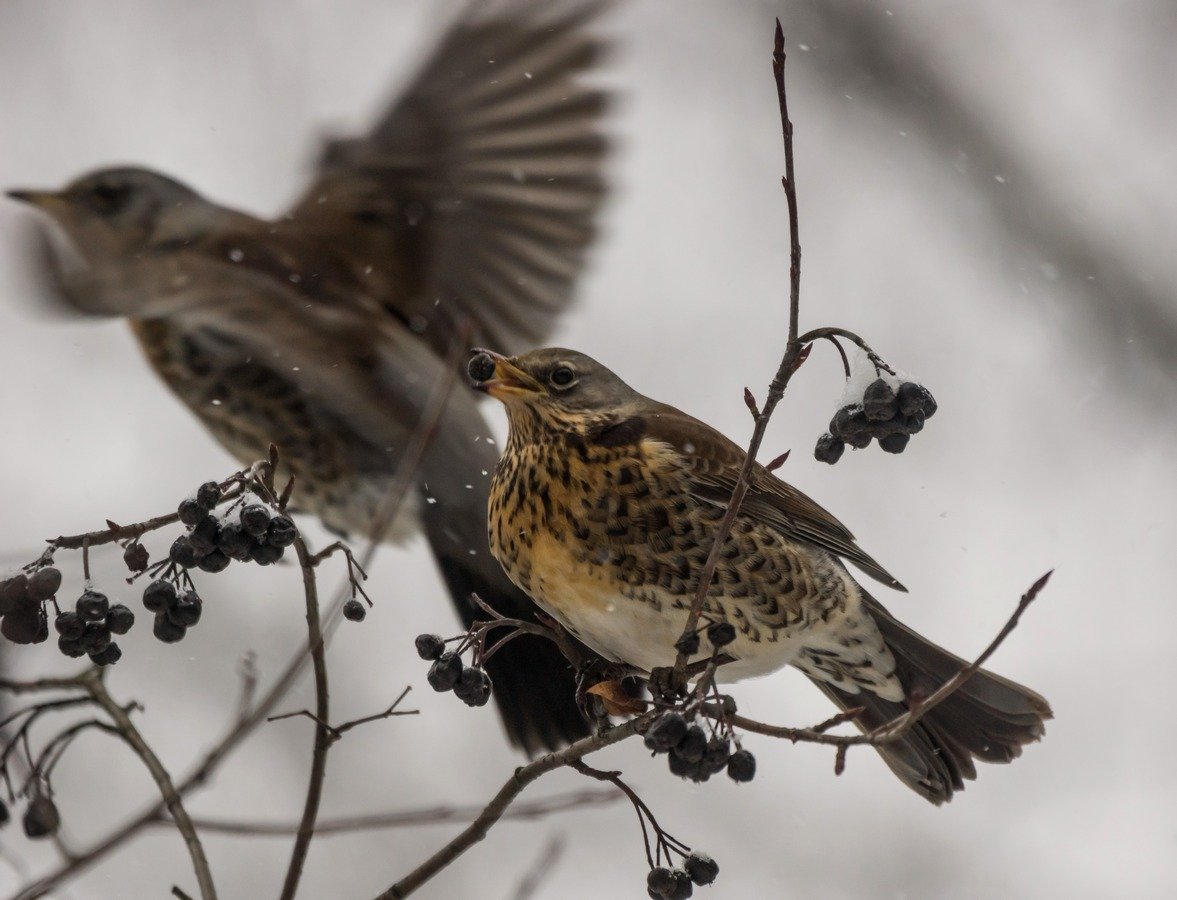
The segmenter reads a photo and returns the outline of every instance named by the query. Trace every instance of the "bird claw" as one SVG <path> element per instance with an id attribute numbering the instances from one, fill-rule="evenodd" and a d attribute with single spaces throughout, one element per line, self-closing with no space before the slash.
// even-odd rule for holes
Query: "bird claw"
<path id="1" fill-rule="evenodd" d="M 651 695 L 656 703 L 674 704 L 686 696 L 688 684 L 685 673 L 678 673 L 672 665 L 664 667 L 656 667 L 651 670 L 648 682 Z"/>

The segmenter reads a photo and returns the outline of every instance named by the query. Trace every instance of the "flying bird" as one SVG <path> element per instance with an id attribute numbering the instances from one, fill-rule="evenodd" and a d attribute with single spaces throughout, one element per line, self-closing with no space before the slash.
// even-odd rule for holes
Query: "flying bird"
<path id="1" fill-rule="evenodd" d="M 607 50 L 590 28 L 597 2 L 521 2 L 469 5 L 391 108 L 363 136 L 330 142 L 311 183 L 289 212 L 270 221 L 211 201 L 173 177 L 143 168 L 106 168 L 77 178 L 60 191 L 14 190 L 8 194 L 41 212 L 48 246 L 45 276 L 63 303 L 87 315 L 126 317 L 151 367 L 229 452 L 242 462 L 258 459 L 275 443 L 287 471 L 297 475 L 296 502 L 338 532 L 366 534 L 436 386 L 445 379 L 446 356 L 460 336 L 507 347 L 535 346 L 569 304 L 604 198 L 606 93 L 581 82 Z M 423 529 L 457 609 L 467 625 L 479 615 L 469 596 L 474 591 L 508 617 L 530 617 L 535 607 L 506 577 L 489 552 L 484 524 L 490 477 L 498 456 L 473 391 L 461 383 L 449 397 L 415 476 L 415 488 L 391 530 L 394 540 Z M 552 644 L 526 636 L 497 652 L 487 667 L 510 739 L 530 753 L 561 745 L 586 733 L 568 665 Z"/>
<path id="2" fill-rule="evenodd" d="M 505 404 L 510 435 L 491 489 L 488 526 L 491 550 L 514 582 L 583 643 L 607 659 L 647 672 L 672 664 L 715 529 L 725 513 L 746 453 L 717 431 L 677 409 L 641 395 L 600 363 L 578 352 L 553 347 L 510 358 L 480 350 L 470 361 L 470 373 L 481 388 Z M 905 590 L 829 512 L 758 464 L 720 558 L 702 610 L 708 621 L 731 623 L 737 635 L 721 652 L 733 659 L 717 669 L 719 681 L 763 675 L 789 665 L 796 666 L 842 709 L 864 708 L 854 721 L 866 731 L 902 715 L 913 696 L 930 694 L 966 664 L 899 622 L 849 573 L 846 562 L 889 587 Z M 898 740 L 876 748 L 903 782 L 933 803 L 943 803 L 977 774 L 973 761 L 1008 762 L 1042 734 L 1051 708 L 1037 692 L 981 669 Z M 713 651 L 705 631 L 694 659 L 707 659 Z"/>

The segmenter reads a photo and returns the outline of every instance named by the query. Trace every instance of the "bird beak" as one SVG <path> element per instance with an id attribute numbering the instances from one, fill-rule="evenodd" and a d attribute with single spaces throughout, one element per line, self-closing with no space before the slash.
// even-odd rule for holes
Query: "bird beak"
<path id="1" fill-rule="evenodd" d="M 61 194 L 51 191 L 18 189 L 6 191 L 6 196 L 19 202 L 24 203 L 49 214 L 65 209 L 69 203 Z"/>
<path id="2" fill-rule="evenodd" d="M 475 387 L 498 399 L 505 400 L 512 396 L 525 396 L 544 392 L 543 387 L 537 380 L 521 369 L 509 358 L 488 350 L 475 348 L 475 354 L 484 355 L 494 364 L 490 377 L 480 377 L 482 372 L 477 373 Z"/>

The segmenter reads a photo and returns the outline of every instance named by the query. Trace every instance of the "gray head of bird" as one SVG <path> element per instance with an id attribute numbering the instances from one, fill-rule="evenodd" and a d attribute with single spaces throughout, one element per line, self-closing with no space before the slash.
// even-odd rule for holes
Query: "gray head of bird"
<path id="1" fill-rule="evenodd" d="M 45 219 L 52 275 L 67 300 L 81 311 L 96 314 L 133 314 L 145 300 L 142 279 L 136 277 L 135 269 L 151 259 L 154 250 L 199 238 L 223 220 L 226 212 L 176 180 L 145 168 L 106 168 L 78 178 L 60 190 L 9 190 L 7 196 L 34 207 Z"/>
<path id="2" fill-rule="evenodd" d="M 541 422 L 551 427 L 583 433 L 613 422 L 631 413 L 633 408 L 645 399 L 609 369 L 585 354 L 562 348 L 544 348 L 509 358 L 485 349 L 475 349 L 467 368 L 475 387 L 498 399 L 505 405 L 513 431 L 518 427 L 527 428 L 529 424 Z"/>

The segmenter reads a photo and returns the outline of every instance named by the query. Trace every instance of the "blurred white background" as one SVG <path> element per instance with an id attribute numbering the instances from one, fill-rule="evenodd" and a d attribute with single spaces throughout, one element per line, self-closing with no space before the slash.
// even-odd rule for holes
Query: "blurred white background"
<path id="1" fill-rule="evenodd" d="M 633 742 L 593 759 L 622 769 L 673 834 L 715 856 L 723 871 L 707 897 L 1161 897 L 1177 893 L 1176 770 L 1167 755 L 1177 733 L 1171 697 L 1176 617 L 1172 576 L 1177 305 L 1174 298 L 1177 16 L 1171 3 L 778 3 L 653 1 L 620 5 L 600 26 L 617 37 L 617 56 L 601 79 L 625 94 L 611 126 L 619 141 L 604 237 L 559 342 L 595 355 L 642 391 L 687 409 L 743 443 L 750 429 L 740 390 L 764 391 L 784 345 L 788 250 L 778 118 L 769 65 L 774 14 L 786 23 L 803 252 L 802 326 L 850 326 L 934 390 L 942 411 L 899 458 L 871 449 L 826 468 L 810 454 L 842 391 L 836 355 L 819 346 L 782 405 L 763 458 L 794 448 L 783 474 L 838 515 L 912 593 L 881 598 L 906 622 L 966 656 L 983 648 L 1036 576 L 1056 567 L 1050 586 L 994 660 L 992 667 L 1043 692 L 1056 710 L 1045 740 L 1010 767 L 987 767 L 949 807 L 934 809 L 903 788 L 871 751 L 853 752 L 840 779 L 828 751 L 750 737 L 760 765 L 753 785 L 681 783 Z M 453 7 L 416 0 L 121 2 L 9 0 L 0 7 L 0 187 L 57 186 L 84 170 L 121 161 L 160 167 L 221 202 L 274 215 L 299 192 L 320 135 L 362 127 L 428 50 Z M 46 314 L 29 256 L 30 213 L 3 202 L 0 224 L 0 566 L 29 560 L 45 537 L 158 513 L 233 463 L 150 374 L 122 322 L 65 321 Z M 329 652 L 335 715 L 342 720 L 381 710 L 406 683 L 422 715 L 364 726 L 332 750 L 323 816 L 486 801 L 516 765 L 490 707 L 473 711 L 428 689 L 411 640 L 420 631 L 454 632 L 452 616 L 423 545 L 384 552 L 372 573 L 377 608 L 363 625 L 344 624 Z M 206 618 L 181 645 L 163 646 L 137 628 L 109 682 L 118 696 L 143 701 L 142 727 L 172 771 L 181 774 L 220 733 L 238 698 L 237 660 L 252 649 L 265 679 L 305 636 L 297 574 L 237 568 L 206 582 Z M 538 888 L 541 898 L 644 897 L 645 865 L 633 812 L 621 803 L 525 823 L 505 822 L 422 892 L 428 897 L 509 897 L 553 833 L 566 836 L 565 851 Z M 198 814 L 293 820 L 301 808 L 312 735 L 305 720 L 268 724 L 188 804 Z M 370 897 L 436 850 L 456 825 L 318 838 L 311 847 L 303 897 Z M 154 787 L 131 754 L 95 735 L 76 745 L 57 777 L 66 840 L 83 847 L 153 795 Z M 72 898 L 164 897 L 174 883 L 193 889 L 189 861 L 176 832 L 163 830 L 133 844 L 59 893 Z M 290 849 L 288 840 L 208 836 L 206 844 L 225 898 L 275 897 Z M 825 700 L 794 672 L 737 687 L 742 711 L 774 723 L 805 725 L 829 714 Z M 0 834 L 0 891 L 52 866 L 55 852 L 10 827 Z M 71 670 L 49 645 L 12 651 L 12 669 L 26 675 Z M 138 610 L 138 591 L 121 587 L 117 552 L 95 553 L 100 581 Z M 588 786 L 561 772 L 531 787 L 525 797 Z M 285 707 L 306 705 L 305 682 Z"/>

